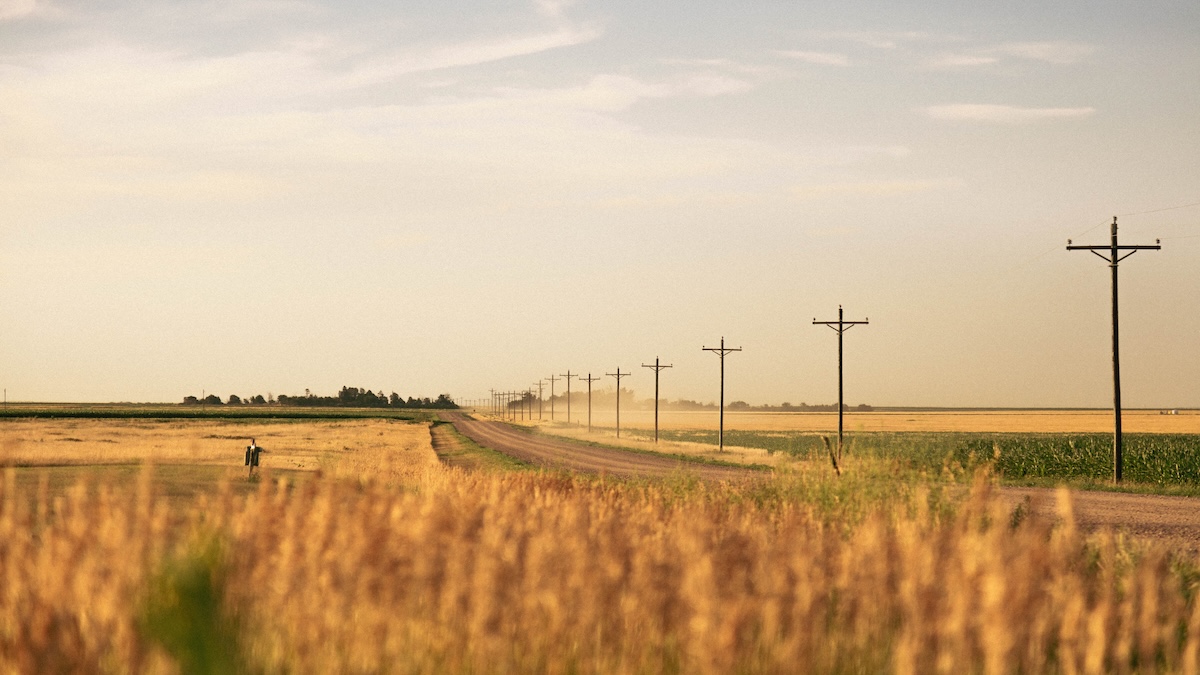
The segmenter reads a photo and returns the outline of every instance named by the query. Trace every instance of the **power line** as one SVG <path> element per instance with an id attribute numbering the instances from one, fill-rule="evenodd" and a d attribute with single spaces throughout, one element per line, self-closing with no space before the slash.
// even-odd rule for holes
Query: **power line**
<path id="1" fill-rule="evenodd" d="M 1120 388 L 1118 312 L 1118 263 L 1140 250 L 1161 250 L 1158 242 L 1154 245 L 1118 245 L 1118 235 L 1117 216 L 1113 216 L 1110 233 L 1111 240 L 1109 245 L 1073 245 L 1070 239 L 1067 243 L 1067 250 L 1086 250 L 1109 263 L 1111 269 L 1112 311 L 1112 337 L 1114 400 L 1114 442 L 1113 446 L 1114 468 L 1114 483 L 1121 483 L 1123 473 L 1123 447 Z M 1100 251 L 1108 251 L 1108 255 L 1101 254 Z M 1123 256 L 1121 251 L 1127 251 Z"/>
<path id="2" fill-rule="evenodd" d="M 720 395 L 719 420 L 719 451 L 723 453 L 723 439 L 724 395 L 725 373 L 724 360 L 726 355 L 733 352 L 738 352 L 742 351 L 742 347 L 734 348 L 726 348 L 723 336 L 719 348 L 708 348 L 702 346 L 702 350 L 713 352 L 720 357 L 720 370 L 721 374 Z"/>
<path id="3" fill-rule="evenodd" d="M 1139 212 L 1120 214 L 1114 217 L 1124 217 L 1142 215 L 1161 212 L 1193 207 L 1200 206 L 1200 201 L 1190 203 L 1176 206 L 1153 209 Z"/>
<path id="4" fill-rule="evenodd" d="M 654 369 L 655 375 L 655 436 L 654 434 L 655 444 L 659 439 L 659 374 L 661 370 L 673 367 L 673 365 L 660 365 L 658 356 L 653 365 L 642 364 L 642 367 Z"/>
<path id="5" fill-rule="evenodd" d="M 825 325 L 835 330 L 838 336 L 838 433 L 837 458 L 839 466 L 842 458 L 843 438 L 843 416 L 844 400 L 843 395 L 844 391 L 843 384 L 843 334 L 855 325 L 867 325 L 869 320 L 857 321 L 844 321 L 843 316 L 843 307 L 839 305 L 837 321 L 819 321 L 814 317 L 813 324 Z"/>
<path id="6" fill-rule="evenodd" d="M 622 377 L 628 376 L 632 373 L 621 373 L 619 366 L 616 373 L 606 373 L 607 376 L 615 377 L 617 382 L 616 401 L 616 435 L 618 439 L 620 436 L 620 381 Z"/>

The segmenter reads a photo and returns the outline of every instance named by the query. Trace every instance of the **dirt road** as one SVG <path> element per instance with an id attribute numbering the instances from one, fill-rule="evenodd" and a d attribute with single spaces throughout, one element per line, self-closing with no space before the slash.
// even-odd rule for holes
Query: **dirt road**
<path id="1" fill-rule="evenodd" d="M 1159 540 L 1174 547 L 1200 553 L 1200 498 L 1090 491 L 1071 491 L 1074 516 L 1078 527 L 1085 531 L 1093 531 L 1105 528 L 1126 533 L 1135 537 Z M 1029 488 L 1007 487 L 1000 490 L 1001 497 L 1013 508 L 1023 503 L 1028 503 L 1028 510 L 1038 517 L 1053 518 L 1058 517 L 1057 490 L 1049 488 Z"/>
<path id="2" fill-rule="evenodd" d="M 442 415 L 443 419 L 453 424 L 459 432 L 479 445 L 494 449 L 535 465 L 549 468 L 594 473 L 628 476 L 664 476 L 674 474 L 690 474 L 711 480 L 746 480 L 762 473 L 754 470 L 683 461 L 663 455 L 654 455 L 593 446 L 551 438 L 515 429 L 504 423 L 474 420 L 461 413 L 448 412 Z"/>

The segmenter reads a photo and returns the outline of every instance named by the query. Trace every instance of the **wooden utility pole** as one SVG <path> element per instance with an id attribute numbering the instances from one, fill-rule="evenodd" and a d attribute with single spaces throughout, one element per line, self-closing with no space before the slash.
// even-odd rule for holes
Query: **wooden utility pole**
<path id="1" fill-rule="evenodd" d="M 658 356 L 655 361 L 654 365 L 642 364 L 642 367 L 654 369 L 655 375 L 655 436 L 654 434 L 655 444 L 659 439 L 659 374 L 661 370 L 673 367 L 673 365 L 660 365 Z"/>
<path id="2" fill-rule="evenodd" d="M 588 417 L 587 430 L 590 435 L 592 428 L 592 382 L 603 379 L 599 377 L 592 377 L 589 371 L 587 378 L 580 376 L 579 379 L 584 382 L 587 382 L 588 394 Z"/>
<path id="3" fill-rule="evenodd" d="M 537 396 L 539 411 L 538 418 L 540 422 L 543 418 L 543 387 L 545 383 L 543 380 L 539 380 L 536 384 L 538 388 L 538 396 Z"/>
<path id="4" fill-rule="evenodd" d="M 553 375 L 546 378 L 550 385 L 550 391 L 551 395 L 550 399 L 551 403 L 551 420 L 554 421 L 555 417 L 555 400 L 554 387 L 555 383 L 561 379 Z"/>
<path id="5" fill-rule="evenodd" d="M 1160 240 L 1156 240 L 1156 245 L 1118 245 L 1117 219 L 1114 215 L 1110 233 L 1110 243 L 1106 245 L 1073 245 L 1070 239 L 1067 243 L 1067 250 L 1087 250 L 1109 263 L 1111 269 L 1112 339 L 1112 352 L 1114 395 L 1114 439 L 1113 446 L 1114 468 L 1114 483 L 1120 483 L 1123 478 L 1123 440 L 1120 389 L 1118 299 L 1118 263 L 1140 250 L 1161 250 Z M 1108 251 L 1108 256 L 1104 255 L 1099 251 Z"/>
<path id="6" fill-rule="evenodd" d="M 607 376 L 615 377 L 617 382 L 616 401 L 616 435 L 618 439 L 620 436 L 620 381 L 622 377 L 628 376 L 632 373 L 621 373 L 620 368 L 618 368 L 616 373 L 606 373 Z"/>
<path id="7" fill-rule="evenodd" d="M 723 451 L 723 424 L 724 402 L 724 391 L 725 375 L 724 360 L 726 355 L 733 352 L 738 352 L 742 351 L 742 347 L 734 348 L 726 348 L 724 344 L 724 339 L 722 336 L 719 348 L 708 348 L 702 346 L 702 350 L 716 353 L 720 358 L 721 385 L 720 392 L 719 421 L 719 451 Z"/>
<path id="8" fill-rule="evenodd" d="M 867 325 L 869 320 L 857 321 L 843 321 L 843 307 L 839 305 L 838 321 L 817 321 L 814 316 L 813 324 L 827 325 L 838 333 L 838 433 L 837 458 L 840 465 L 842 456 L 843 438 L 843 411 L 844 407 L 843 368 L 843 334 L 855 325 Z"/>
<path id="9" fill-rule="evenodd" d="M 565 374 L 561 376 L 567 380 L 567 410 L 568 418 L 567 420 L 568 426 L 571 422 L 571 398 L 570 391 L 571 379 L 580 376 L 577 374 L 573 374 L 569 371 Z"/>
<path id="10" fill-rule="evenodd" d="M 490 412 L 495 413 L 496 409 L 496 395 L 494 389 L 489 389 L 490 397 Z"/>

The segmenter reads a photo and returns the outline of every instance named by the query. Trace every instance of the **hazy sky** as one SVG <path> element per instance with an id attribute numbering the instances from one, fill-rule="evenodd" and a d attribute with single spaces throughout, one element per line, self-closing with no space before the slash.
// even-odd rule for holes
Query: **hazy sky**
<path id="1" fill-rule="evenodd" d="M 10 400 L 177 401 L 187 394 L 334 393 L 342 384 L 419 395 L 479 396 L 565 372 L 635 371 L 623 384 L 649 396 L 654 378 L 641 364 L 664 359 L 663 396 L 716 400 L 719 362 L 701 346 L 743 346 L 727 360 L 727 398 L 759 403 L 836 401 L 836 337 L 812 318 L 870 318 L 846 334 L 846 398 L 878 405 L 1103 406 L 1111 401 L 1109 269 L 1089 253 L 1064 251 L 1065 242 L 1104 243 L 1114 214 L 1128 243 L 1164 243 L 1162 252 L 1139 253 L 1121 265 L 1123 381 L 1128 406 L 1200 406 L 1200 4 L 1193 0 L 1053 2 L 499 2 L 76 1 L 0 0 L 0 381 Z"/>

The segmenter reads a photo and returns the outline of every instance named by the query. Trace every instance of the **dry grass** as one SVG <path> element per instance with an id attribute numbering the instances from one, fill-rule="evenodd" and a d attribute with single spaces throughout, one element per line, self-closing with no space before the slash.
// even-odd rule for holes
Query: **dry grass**
<path id="1" fill-rule="evenodd" d="M 850 412 L 845 415 L 846 431 L 920 432 L 1107 433 L 1112 431 L 1113 417 L 1111 411 L 906 411 L 902 412 Z M 837 413 L 725 412 L 726 430 L 835 432 L 837 428 Z M 1157 411 L 1124 411 L 1123 416 L 1124 431 L 1128 433 L 1200 433 L 1200 411 L 1183 411 L 1178 415 L 1162 415 Z M 714 411 L 665 411 L 660 413 L 660 428 L 676 430 L 718 429 L 718 412 Z M 653 411 L 623 409 L 621 413 L 622 428 L 654 429 Z M 593 426 L 615 428 L 615 409 L 593 409 Z M 572 408 L 572 422 L 586 425 L 586 409 Z M 556 422 L 565 422 L 565 412 L 560 406 L 556 411 Z M 547 408 L 543 413 L 543 422 L 550 420 Z"/>
<path id="2" fill-rule="evenodd" d="M 19 484 L 17 468 L 6 470 L 0 501 L 0 670 L 15 672 L 473 672 L 477 673 L 976 672 L 1199 672 L 1200 603 L 1194 602 L 1195 566 L 1175 564 L 1166 550 L 1103 535 L 1087 540 L 1074 529 L 1069 496 L 1061 495 L 1061 524 L 1012 516 L 981 481 L 955 512 L 930 507 L 924 484 L 877 485 L 890 496 L 853 513 L 838 507 L 870 486 L 822 478 L 821 472 L 783 473 L 765 484 L 736 487 L 675 481 L 630 484 L 534 473 L 470 473 L 438 465 L 422 425 L 328 427 L 325 444 L 346 433 L 360 450 L 327 453 L 322 471 L 299 483 L 263 479 L 245 496 L 228 481 L 185 505 L 165 498 L 151 469 L 127 487 L 79 485 L 60 494 Z"/>

